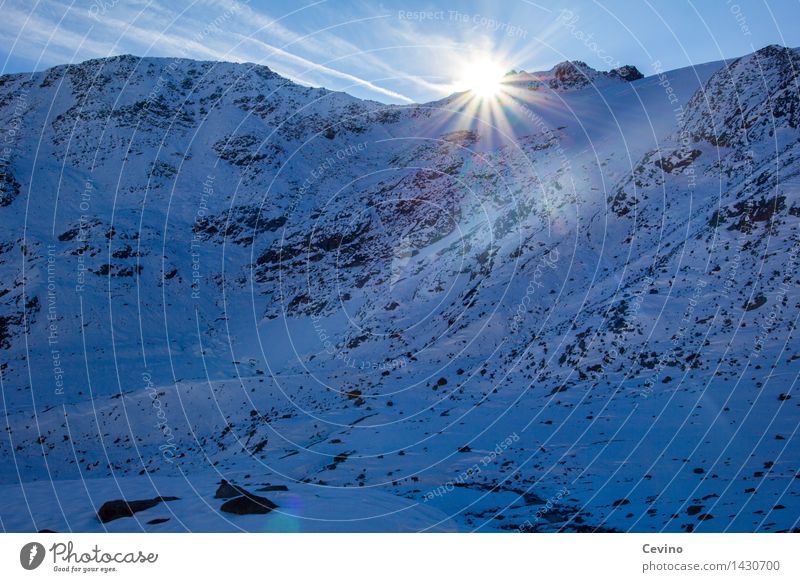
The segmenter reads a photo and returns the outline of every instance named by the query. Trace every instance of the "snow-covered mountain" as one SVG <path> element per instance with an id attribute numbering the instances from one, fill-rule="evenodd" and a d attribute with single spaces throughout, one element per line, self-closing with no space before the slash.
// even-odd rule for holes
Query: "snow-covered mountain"
<path id="1" fill-rule="evenodd" d="M 283 531 L 783 531 L 796 529 L 800 506 L 797 379 L 800 355 L 795 326 L 799 314 L 800 51 L 771 45 L 746 57 L 642 77 L 633 66 L 601 73 L 580 62 L 561 63 L 548 72 L 509 74 L 503 94 L 483 102 L 466 92 L 428 105 L 393 106 L 291 83 L 264 66 L 123 56 L 0 78 L 0 127 L 4 131 L 0 201 L 0 335 L 4 436 L 0 441 L 0 523 L 5 530 L 147 531 L 224 530 Z M 257 494 L 276 504 L 256 513 L 224 506 L 216 487 L 224 479 L 235 485 L 230 496 L 246 505 Z M 113 522 L 97 516 L 105 501 L 145 501 Z"/>

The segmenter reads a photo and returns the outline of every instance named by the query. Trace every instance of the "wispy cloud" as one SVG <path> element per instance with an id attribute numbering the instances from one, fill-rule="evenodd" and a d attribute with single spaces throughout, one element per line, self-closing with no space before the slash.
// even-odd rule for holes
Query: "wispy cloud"
<path id="1" fill-rule="evenodd" d="M 342 59 L 336 55 L 356 53 L 355 46 L 335 34 L 338 28 L 359 23 L 354 19 L 300 34 L 283 24 L 280 20 L 324 2 L 315 2 L 277 18 L 267 17 L 245 3 L 226 0 L 219 2 L 201 2 L 179 11 L 157 2 L 84 2 L 80 5 L 55 2 L 30 8 L 22 2 L 15 0 L 3 6 L 3 21 L 0 25 L 0 38 L 5 46 L 14 46 L 14 54 L 28 59 L 40 67 L 123 53 L 143 55 L 175 56 L 265 64 L 290 79 L 307 84 L 319 84 L 342 90 L 359 89 L 364 93 L 395 101 L 412 102 L 412 98 L 398 91 L 384 87 L 369 78 L 331 64 Z M 384 78 L 395 73 L 370 56 L 365 58 L 374 66 L 371 78 Z M 379 20 L 382 16 L 372 16 L 359 21 Z M 198 41 L 199 31 L 205 32 Z"/>

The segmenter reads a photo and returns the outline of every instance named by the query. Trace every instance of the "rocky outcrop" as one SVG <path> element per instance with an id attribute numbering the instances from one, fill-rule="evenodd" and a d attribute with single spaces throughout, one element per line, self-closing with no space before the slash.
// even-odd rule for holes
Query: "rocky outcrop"
<path id="1" fill-rule="evenodd" d="M 114 500 L 106 502 L 97 510 L 97 516 L 102 523 L 107 523 L 125 517 L 131 517 L 136 513 L 149 509 L 158 505 L 163 502 L 175 501 L 180 499 L 178 497 L 160 496 L 151 499 L 141 500 Z"/>

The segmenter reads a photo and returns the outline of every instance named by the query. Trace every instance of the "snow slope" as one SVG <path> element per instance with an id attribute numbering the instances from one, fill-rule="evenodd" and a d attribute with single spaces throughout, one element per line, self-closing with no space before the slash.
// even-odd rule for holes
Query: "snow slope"
<path id="1" fill-rule="evenodd" d="M 545 73 L 516 73 L 496 101 L 481 102 L 464 93 L 430 104 L 391 106 L 291 83 L 263 66 L 121 56 L 0 79 L 0 128 L 4 128 L 0 250 L 0 335 L 4 436 L 0 441 L 0 523 L 6 531 L 783 531 L 797 529 L 798 514 L 798 293 L 799 51 L 773 46 L 744 57 L 641 78 L 632 67 L 605 73 L 568 61 Z M 279 506 L 264 516 L 222 513 L 214 491 L 222 478 L 249 489 L 283 484 L 288 490 L 263 493 Z M 107 500 L 180 497 L 104 525 L 94 513 Z"/>

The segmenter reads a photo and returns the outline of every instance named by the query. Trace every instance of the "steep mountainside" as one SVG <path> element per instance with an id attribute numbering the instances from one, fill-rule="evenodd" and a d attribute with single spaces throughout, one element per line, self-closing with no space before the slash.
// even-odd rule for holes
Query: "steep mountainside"
<path id="1" fill-rule="evenodd" d="M 291 83 L 264 66 L 122 56 L 59 67 L 40 73 L 0 77 L 0 127 L 5 128 L 0 197 L 0 338 L 4 436 L 0 441 L 0 523 L 5 530 L 183 530 L 787 531 L 799 525 L 797 344 L 800 183 L 800 51 L 772 45 L 746 57 L 644 77 L 633 67 L 598 73 L 581 62 L 561 63 L 548 72 L 510 75 L 502 95 L 485 102 L 464 93 L 430 104 L 391 106 Z M 257 490 L 279 506 L 265 515 L 231 515 L 213 495 L 221 478 Z M 178 496 L 125 519 L 103 524 L 94 514 L 103 501 Z"/>

